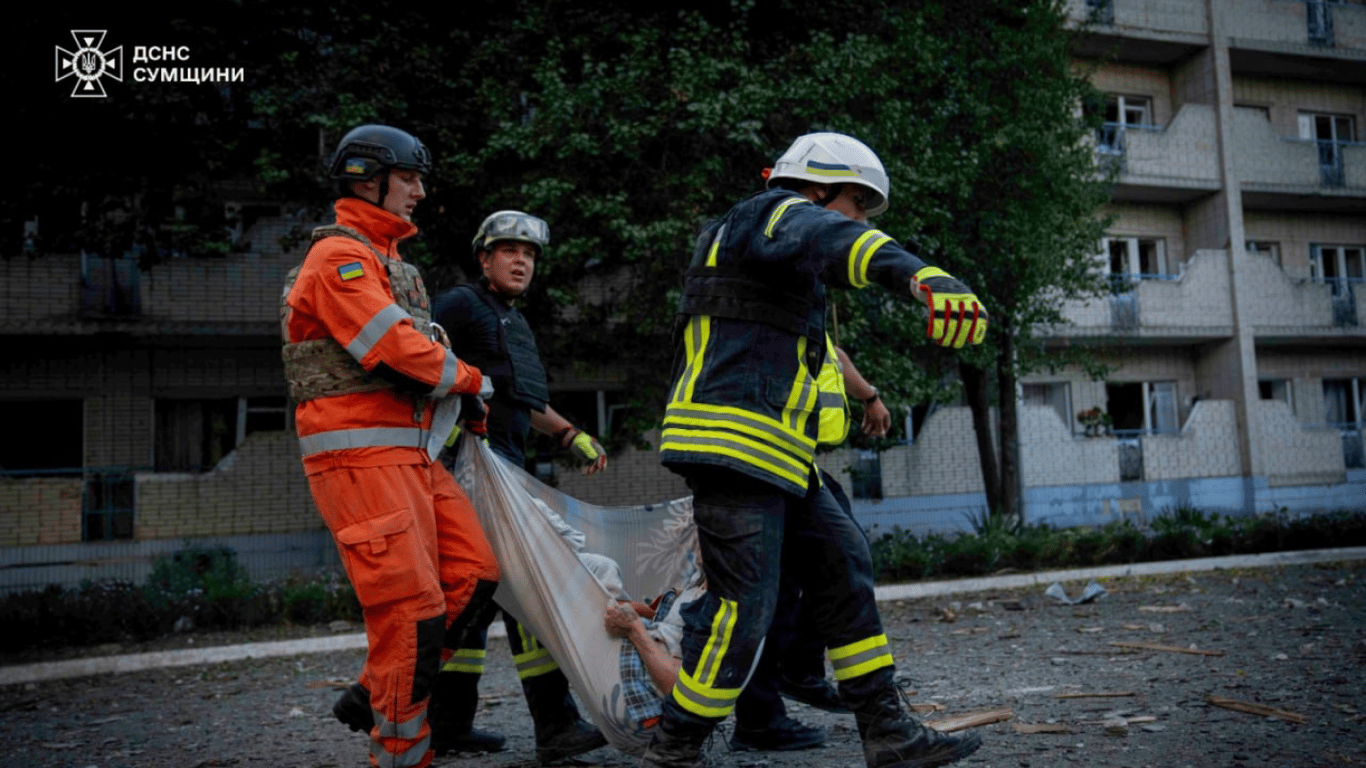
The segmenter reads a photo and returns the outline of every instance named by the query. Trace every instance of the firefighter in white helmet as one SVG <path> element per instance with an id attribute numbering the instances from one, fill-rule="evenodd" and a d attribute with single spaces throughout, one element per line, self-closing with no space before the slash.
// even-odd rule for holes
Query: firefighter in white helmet
<path id="1" fill-rule="evenodd" d="M 817 378 L 826 356 L 825 287 L 862 288 L 874 283 L 903 298 L 921 301 L 929 309 L 928 337 L 954 349 L 984 341 L 987 313 L 971 290 L 866 222 L 887 208 L 890 186 L 883 164 L 863 142 L 838 133 L 818 133 L 799 137 L 768 173 L 768 189 L 739 202 L 725 216 L 704 226 L 687 272 L 677 313 L 674 380 L 663 424 L 661 463 L 684 477 L 690 485 L 709 593 L 686 608 L 682 668 L 642 766 L 693 766 L 711 729 L 731 713 L 776 611 L 780 575 L 798 580 L 804 600 L 811 600 L 843 700 L 855 715 L 868 767 L 881 768 L 940 765 L 963 758 L 981 746 L 978 734 L 943 735 L 918 723 L 903 711 L 893 684 L 894 663 L 874 599 L 871 557 L 855 522 L 840 509 L 813 463 L 820 423 Z"/>

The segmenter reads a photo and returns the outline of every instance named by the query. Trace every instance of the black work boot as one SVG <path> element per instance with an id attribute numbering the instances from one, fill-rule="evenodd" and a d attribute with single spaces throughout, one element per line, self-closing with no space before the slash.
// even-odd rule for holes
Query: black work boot
<path id="1" fill-rule="evenodd" d="M 551 765 L 606 745 L 607 741 L 598 728 L 582 719 L 569 691 L 567 678 L 558 670 L 523 680 L 523 689 L 535 726 L 536 758 L 543 765 Z"/>
<path id="2" fill-rule="evenodd" d="M 888 686 L 881 692 L 856 706 L 854 710 L 868 768 L 930 768 L 954 762 L 970 755 L 981 747 L 981 738 L 976 732 L 959 735 L 946 734 L 927 727 L 915 720 L 905 713 L 894 689 Z"/>
<path id="3" fill-rule="evenodd" d="M 701 768 L 706 765 L 703 753 L 703 747 L 713 727 L 673 721 L 666 716 L 655 729 L 650 744 L 640 762 L 640 768 Z"/>
<path id="4" fill-rule="evenodd" d="M 441 672 L 437 677 L 428 709 L 428 719 L 431 729 L 431 746 L 436 756 L 454 753 L 496 752 L 504 749 L 506 739 L 503 735 L 473 728 L 473 721 L 478 702 L 477 685 L 481 675 L 459 672 Z"/>
<path id="5" fill-rule="evenodd" d="M 355 683 L 342 693 L 335 703 L 332 710 L 335 717 L 353 731 L 361 731 L 368 735 L 374 726 L 374 718 L 370 703 L 370 692 L 359 684 Z"/>

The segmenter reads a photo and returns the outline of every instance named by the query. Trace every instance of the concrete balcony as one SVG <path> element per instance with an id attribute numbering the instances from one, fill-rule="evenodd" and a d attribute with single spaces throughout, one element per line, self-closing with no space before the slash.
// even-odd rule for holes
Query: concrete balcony
<path id="1" fill-rule="evenodd" d="M 1202 249 L 1182 265 L 1177 275 L 1122 275 L 1111 295 L 1090 300 L 1065 303 L 1063 313 L 1069 324 L 1052 330 L 1049 336 L 1075 340 L 1094 339 L 1098 341 L 1122 340 L 1126 342 L 1143 341 L 1187 343 L 1229 338 L 1233 333 L 1227 252 Z"/>
<path id="2" fill-rule="evenodd" d="M 0 304 L 0 334 L 31 335 L 89 335 L 100 333 L 195 335 L 278 335 L 279 297 L 287 271 L 303 259 L 302 247 L 290 253 L 255 252 L 171 258 L 144 269 L 133 256 L 105 257 L 86 254 L 53 254 L 34 259 L 18 258 L 0 260 Z"/>
<path id="3" fill-rule="evenodd" d="M 1187 58 L 1193 52 L 1208 45 L 1208 20 L 1203 3 L 1182 0 L 1068 0 L 1067 7 L 1069 21 L 1076 26 L 1087 25 L 1086 31 L 1077 41 L 1074 49 L 1079 56 L 1096 58 L 1114 55 L 1121 61 L 1159 65 L 1169 65 Z"/>
<path id="4" fill-rule="evenodd" d="M 1329 57 L 1339 53 L 1366 48 L 1366 8 L 1358 4 L 1335 2 L 1311 2 L 1284 0 L 1215 0 L 1232 48 L 1306 56 Z"/>
<path id="5" fill-rule="evenodd" d="M 1268 122 L 1252 113 L 1237 111 L 1234 116 L 1233 133 L 1235 165 L 1234 172 L 1240 183 L 1244 205 L 1249 208 L 1275 208 L 1286 210 L 1337 212 L 1366 212 L 1366 144 L 1324 142 L 1287 138 L 1276 133 Z"/>
<path id="6" fill-rule="evenodd" d="M 1221 185 L 1215 115 L 1212 106 L 1189 103 L 1182 106 L 1166 128 L 1151 126 L 1108 126 L 1102 142 L 1121 164 L 1121 172 L 1113 196 L 1114 200 L 1139 202 L 1182 203 L 1217 192 Z"/>

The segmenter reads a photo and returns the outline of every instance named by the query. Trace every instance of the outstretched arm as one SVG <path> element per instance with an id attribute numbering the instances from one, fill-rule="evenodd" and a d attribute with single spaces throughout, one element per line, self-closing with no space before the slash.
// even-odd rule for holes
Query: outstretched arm
<path id="1" fill-rule="evenodd" d="M 661 643 L 657 642 L 648 634 L 640 617 L 630 604 L 609 600 L 604 618 L 606 630 L 610 636 L 629 639 L 639 654 L 646 669 L 662 696 L 668 696 L 676 683 L 682 662 L 670 655 Z"/>

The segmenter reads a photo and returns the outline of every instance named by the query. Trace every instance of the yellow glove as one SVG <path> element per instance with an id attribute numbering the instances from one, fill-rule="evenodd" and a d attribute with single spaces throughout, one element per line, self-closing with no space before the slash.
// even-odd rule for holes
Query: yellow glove
<path id="1" fill-rule="evenodd" d="M 968 343 L 979 344 L 985 339 L 989 316 L 980 302 L 965 284 L 936 267 L 925 267 L 918 271 L 911 281 L 912 292 L 923 292 L 929 313 L 927 336 L 941 346 L 960 348 Z"/>
<path id="2" fill-rule="evenodd" d="M 561 448 L 569 450 L 583 462 L 583 474 L 593 474 L 605 468 L 607 464 L 607 456 L 605 451 L 598 441 L 590 435 L 572 426 L 566 428 L 557 434 Z"/>

